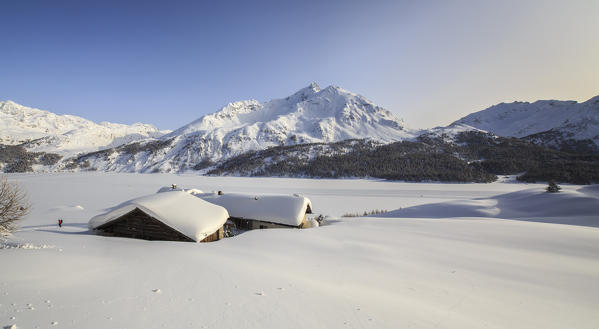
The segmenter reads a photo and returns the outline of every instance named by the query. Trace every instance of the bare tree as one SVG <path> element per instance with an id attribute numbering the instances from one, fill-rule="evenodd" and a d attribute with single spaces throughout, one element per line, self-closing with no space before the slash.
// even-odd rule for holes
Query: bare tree
<path id="1" fill-rule="evenodd" d="M 17 229 L 16 222 L 28 215 L 30 208 L 30 204 L 26 193 L 17 183 L 9 183 L 5 177 L 0 177 L 0 234 L 7 234 L 12 232 Z"/>

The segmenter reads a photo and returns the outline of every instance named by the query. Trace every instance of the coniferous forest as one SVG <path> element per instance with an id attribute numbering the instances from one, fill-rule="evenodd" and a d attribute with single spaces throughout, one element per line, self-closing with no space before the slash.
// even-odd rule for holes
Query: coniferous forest
<path id="1" fill-rule="evenodd" d="M 406 141 L 384 144 L 367 139 L 349 140 L 332 143 L 318 143 L 271 147 L 264 150 L 247 152 L 217 163 L 205 160 L 192 166 L 192 170 L 200 170 L 209 175 L 272 176 L 332 178 L 367 177 L 408 181 L 491 182 L 497 179 L 497 175 L 518 175 L 518 181 L 531 182 L 554 180 L 563 183 L 588 184 L 599 183 L 599 153 L 591 151 L 587 148 L 572 148 L 556 149 L 536 144 L 526 139 L 500 137 L 479 131 L 466 131 L 452 136 L 428 134 L 421 135 L 414 141 Z M 27 172 L 33 170 L 32 165 L 54 165 L 62 157 L 56 154 L 40 152 L 29 152 L 21 145 L 14 146 L 0 145 L 0 162 L 5 163 L 2 172 Z M 155 152 L 157 141 L 141 147 L 139 143 L 133 143 L 114 149 L 103 150 L 79 156 L 66 165 L 66 170 L 94 170 L 88 159 L 97 154 L 109 155 L 120 150 L 133 156 L 138 153 Z"/>
<path id="2" fill-rule="evenodd" d="M 371 177 L 393 180 L 418 181 L 489 182 L 497 180 L 497 175 L 519 174 L 518 179 L 525 182 L 548 181 L 552 179 L 565 183 L 588 184 L 599 182 L 599 153 L 572 153 L 536 145 L 524 139 L 499 137 L 480 132 L 471 131 L 459 133 L 451 143 L 441 136 L 422 135 L 417 141 L 411 142 L 405 141 L 382 145 L 363 140 L 352 140 L 329 144 L 309 144 L 275 147 L 260 151 L 249 152 L 222 162 L 207 173 L 211 175 L 290 176 L 333 178 L 352 177 Z M 312 157 L 308 156 L 317 147 L 319 155 Z"/>

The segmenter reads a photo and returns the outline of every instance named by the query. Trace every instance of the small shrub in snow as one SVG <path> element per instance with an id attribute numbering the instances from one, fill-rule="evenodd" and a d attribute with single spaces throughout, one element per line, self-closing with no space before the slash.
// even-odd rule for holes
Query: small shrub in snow
<path id="1" fill-rule="evenodd" d="M 546 189 L 547 192 L 551 193 L 555 193 L 559 192 L 560 189 L 561 191 L 561 187 L 553 180 L 550 180 Z"/>
<path id="2" fill-rule="evenodd" d="M 382 210 L 374 209 L 376 210 L 366 211 L 362 212 L 364 213 L 347 213 L 341 216 L 344 217 L 365 217 L 371 215 L 376 215 L 383 214 L 388 212 L 389 211 L 380 209 Z"/>
<path id="3" fill-rule="evenodd" d="M 25 191 L 18 185 L 7 181 L 5 177 L 0 178 L 0 234 L 7 234 L 13 232 L 16 228 L 16 223 L 27 215 L 30 209 L 30 205 Z"/>
<path id="4" fill-rule="evenodd" d="M 320 226 L 325 219 L 325 216 L 324 216 L 321 214 L 320 214 L 315 218 L 314 218 L 318 223 Z"/>

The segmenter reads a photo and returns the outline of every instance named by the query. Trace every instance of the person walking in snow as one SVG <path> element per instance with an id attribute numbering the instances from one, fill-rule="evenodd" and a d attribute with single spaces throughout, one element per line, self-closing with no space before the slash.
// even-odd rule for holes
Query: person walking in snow
<path id="1" fill-rule="evenodd" d="M 62 227 L 63 221 L 62 219 L 58 219 L 58 224 L 60 228 Z"/>

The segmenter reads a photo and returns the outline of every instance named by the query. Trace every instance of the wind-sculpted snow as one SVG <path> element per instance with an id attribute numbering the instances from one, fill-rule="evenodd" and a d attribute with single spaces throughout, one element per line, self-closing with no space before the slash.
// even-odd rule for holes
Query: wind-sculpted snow
<path id="1" fill-rule="evenodd" d="M 61 328 L 84 329 L 111 328 L 240 328 L 255 329 L 286 328 L 309 329 L 383 328 L 452 329 L 489 328 L 596 329 L 599 322 L 599 228 L 572 224 L 591 219 L 597 205 L 597 186 L 583 187 L 563 184 L 561 193 L 544 193 L 545 184 L 516 184 L 512 183 L 466 184 L 397 183 L 374 180 L 332 180 L 212 177 L 168 174 L 62 173 L 54 174 L 21 174 L 8 176 L 28 190 L 34 208 L 14 235 L 0 240 L 0 263 L 5 265 L 0 276 L 0 327 L 35 328 Z M 311 199 L 315 213 L 327 217 L 320 228 L 254 230 L 212 243 L 153 241 L 95 235 L 88 231 L 88 219 L 125 200 L 157 192 L 158 188 L 175 183 L 182 187 L 198 187 L 205 191 L 237 192 L 264 195 L 299 193 Z M 431 217 L 412 211 L 413 218 L 339 218 L 342 214 L 374 209 L 393 209 L 417 206 Z M 438 218 L 426 205 L 439 202 L 465 210 Z M 469 208 L 468 201 L 475 207 L 501 208 L 499 216 L 478 212 L 477 217 L 460 218 Z M 522 218 L 524 211 L 539 221 L 561 217 L 570 221 L 559 224 L 513 220 L 510 213 Z M 478 197 L 503 202 L 497 205 L 479 203 Z M 560 214 L 552 204 L 544 199 L 560 200 Z M 81 205 L 83 209 L 74 212 L 63 205 Z M 62 227 L 57 226 L 57 218 L 65 219 Z"/>
<path id="2" fill-rule="evenodd" d="M 557 193 L 550 193 L 538 188 L 533 188 L 489 197 L 438 203 L 433 203 L 404 208 L 391 211 L 376 217 L 407 218 L 442 218 L 465 217 L 487 217 L 531 221 L 540 222 L 557 223 L 595 227 L 599 227 L 599 219 L 596 215 L 599 208 L 599 185 L 573 188 Z"/>

